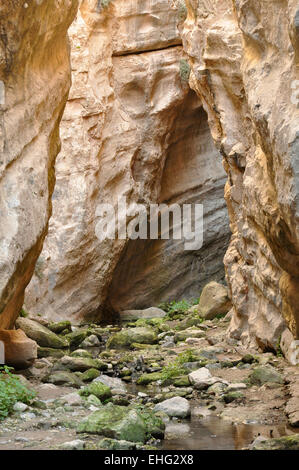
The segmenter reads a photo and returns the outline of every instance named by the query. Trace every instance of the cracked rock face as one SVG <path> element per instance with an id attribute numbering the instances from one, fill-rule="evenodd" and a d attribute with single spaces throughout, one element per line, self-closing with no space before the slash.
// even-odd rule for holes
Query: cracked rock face
<path id="1" fill-rule="evenodd" d="M 298 77 L 298 2 L 292 0 L 281 2 L 250 0 L 227 0 L 209 1 L 188 0 L 188 18 L 182 27 L 183 43 L 191 64 L 190 84 L 202 100 L 208 116 L 212 134 L 217 146 L 223 155 L 228 178 L 225 195 L 229 211 L 232 237 L 225 259 L 226 272 L 233 303 L 233 314 L 230 330 L 230 335 L 242 339 L 246 344 L 259 345 L 265 348 L 275 348 L 282 332 L 288 327 L 294 338 L 299 338 L 299 266 L 298 261 L 299 247 L 298 197 L 299 112 L 295 102 L 292 98 L 294 82 Z"/>
<path id="2" fill-rule="evenodd" d="M 59 124 L 67 98 L 70 82 L 69 50 L 67 36 L 67 30 L 75 15 L 77 4 L 76 0 L 47 1 L 39 0 L 24 2 L 13 0 L 0 3 L 0 25 L 1 30 L 0 47 L 0 212 L 1 216 L 0 233 L 0 328 L 11 329 L 23 304 L 24 290 L 31 277 L 45 237 L 51 209 L 51 196 L 54 184 L 54 162 L 59 149 Z"/>
<path id="3" fill-rule="evenodd" d="M 212 278 L 219 281 L 224 277 L 223 258 L 229 237 L 228 217 L 223 197 L 225 177 L 221 158 L 214 145 L 201 101 L 187 83 L 186 59 L 177 27 L 179 13 L 165 0 L 155 2 L 115 0 L 106 8 L 100 8 L 95 0 L 84 0 L 81 4 L 80 13 L 71 28 L 73 83 L 61 128 L 62 146 L 56 165 L 56 183 L 53 199 L 53 214 L 49 227 L 49 232 L 35 270 L 35 274 L 26 292 L 26 309 L 53 318 L 99 318 L 111 311 L 145 308 L 170 298 L 198 297 L 201 288 Z M 204 244 L 202 250 L 184 251 L 183 243 L 178 240 L 99 240 L 96 235 L 98 204 L 111 204 L 116 210 L 119 197 L 126 197 L 128 209 L 132 211 L 138 202 L 148 208 L 150 203 L 182 204 L 195 202 L 204 204 Z"/>

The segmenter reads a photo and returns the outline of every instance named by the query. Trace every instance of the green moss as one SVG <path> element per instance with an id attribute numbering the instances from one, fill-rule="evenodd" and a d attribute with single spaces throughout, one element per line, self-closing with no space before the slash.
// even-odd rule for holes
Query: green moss
<path id="1" fill-rule="evenodd" d="M 93 380 L 98 377 L 99 377 L 100 373 L 97 369 L 91 368 L 80 375 L 80 379 L 84 382 L 89 382 Z"/>
<path id="2" fill-rule="evenodd" d="M 143 374 L 137 381 L 137 384 L 140 385 L 147 385 L 153 382 L 155 382 L 163 379 L 163 377 L 162 373 L 158 372 L 154 372 L 154 373 Z"/>
<path id="3" fill-rule="evenodd" d="M 67 333 L 70 333 L 72 331 L 71 328 L 71 322 L 69 321 L 63 321 L 59 322 L 54 322 L 49 324 L 48 327 L 51 331 L 57 334 L 59 334 L 63 332 L 65 330 L 67 330 Z"/>
<path id="4" fill-rule="evenodd" d="M 183 376 L 179 377 L 178 377 L 174 379 L 173 384 L 174 386 L 179 387 L 189 387 L 190 385 L 190 383 L 188 375 Z"/>
<path id="5" fill-rule="evenodd" d="M 111 391 L 109 387 L 105 385 L 100 382 L 92 382 L 92 383 L 80 390 L 79 393 L 82 396 L 86 396 L 93 395 L 95 396 L 102 401 L 103 401 L 111 397 Z"/>
<path id="6" fill-rule="evenodd" d="M 189 79 L 191 68 L 189 64 L 185 59 L 181 59 L 180 62 L 180 76 L 182 80 L 188 82 L 189 80 Z"/>

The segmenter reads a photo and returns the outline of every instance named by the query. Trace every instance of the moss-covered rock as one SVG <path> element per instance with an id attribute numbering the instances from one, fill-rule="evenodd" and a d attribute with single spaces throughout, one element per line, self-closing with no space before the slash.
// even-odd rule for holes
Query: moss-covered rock
<path id="1" fill-rule="evenodd" d="M 97 369 L 92 368 L 85 371 L 85 372 L 80 375 L 80 380 L 84 382 L 90 382 L 96 378 L 99 377 L 100 373 Z"/>
<path id="2" fill-rule="evenodd" d="M 130 345 L 130 349 L 135 350 L 148 350 L 150 349 L 154 350 L 159 348 L 159 345 L 139 344 L 141 343 L 133 343 Z"/>
<path id="3" fill-rule="evenodd" d="M 113 439 L 144 443 L 151 437 L 160 438 L 164 436 L 164 432 L 165 426 L 161 418 L 151 411 L 141 407 L 127 407 L 110 404 L 109 404 L 89 416 L 79 424 L 78 432 L 84 432 L 102 435 Z"/>
<path id="4" fill-rule="evenodd" d="M 21 318 L 21 317 L 17 319 L 16 325 L 24 331 L 24 332 L 29 338 L 34 340 L 39 346 L 48 348 L 59 349 L 67 348 L 69 344 L 67 340 L 61 337 L 54 333 L 49 329 L 39 323 L 28 318 Z"/>
<path id="5" fill-rule="evenodd" d="M 92 358 L 92 354 L 87 351 L 83 349 L 77 349 L 71 353 L 70 356 L 73 357 L 79 357 L 88 358 Z"/>
<path id="6" fill-rule="evenodd" d="M 81 380 L 73 373 L 65 371 L 58 371 L 49 375 L 44 381 L 44 382 L 51 383 L 55 385 L 65 385 L 77 388 L 81 388 L 82 384 Z"/>
<path id="7" fill-rule="evenodd" d="M 223 396 L 223 401 L 228 404 L 234 401 L 240 400 L 244 398 L 244 397 L 243 393 L 236 391 L 230 391 L 232 392 L 225 393 Z"/>
<path id="8" fill-rule="evenodd" d="M 129 410 L 125 407 L 109 404 L 98 411 L 94 412 L 81 422 L 78 427 L 78 432 L 97 434 L 107 437 L 120 440 L 126 440 L 132 442 L 145 442 L 147 436 L 145 423 L 138 412 L 134 410 Z"/>
<path id="9" fill-rule="evenodd" d="M 159 372 L 153 372 L 155 373 L 150 373 L 144 374 L 138 378 L 137 383 L 139 385 L 147 385 L 153 382 L 160 381 L 158 380 L 163 380 L 163 374 Z"/>
<path id="10" fill-rule="evenodd" d="M 188 375 L 187 375 L 179 377 L 175 378 L 174 378 L 172 382 L 174 386 L 179 387 L 187 387 L 191 384 L 190 383 Z"/>
<path id="11" fill-rule="evenodd" d="M 95 396 L 102 401 L 106 400 L 112 396 L 111 389 L 107 386 L 103 384 L 100 382 L 93 382 L 88 385 L 82 389 L 79 392 L 81 396 L 86 396 L 93 395 Z"/>
<path id="12" fill-rule="evenodd" d="M 293 434 L 295 435 L 286 436 L 278 438 L 268 439 L 264 441 L 258 440 L 256 444 L 253 444 L 252 449 L 253 450 L 299 450 L 299 434 Z"/>
<path id="13" fill-rule="evenodd" d="M 71 322 L 66 320 L 67 321 L 64 321 L 52 323 L 49 324 L 48 327 L 51 331 L 57 334 L 59 334 L 66 330 L 67 332 L 71 332 Z"/>
<path id="14" fill-rule="evenodd" d="M 137 327 L 135 328 L 123 329 L 110 337 L 107 343 L 107 348 L 114 349 L 125 349 L 129 347 L 134 343 L 145 344 L 155 344 L 158 340 L 157 334 L 153 328 L 147 327 Z"/>
<path id="15" fill-rule="evenodd" d="M 66 335 L 65 335 L 64 339 L 65 337 L 69 342 L 70 347 L 74 349 L 78 347 L 90 333 L 88 329 L 80 329 L 73 331 L 73 332 Z"/>
<path id="16" fill-rule="evenodd" d="M 266 383 L 273 383 L 284 384 L 284 379 L 282 375 L 275 369 L 268 365 L 266 366 L 260 366 L 255 368 L 251 374 L 249 378 L 251 384 L 258 385 L 262 385 Z"/>
<path id="17" fill-rule="evenodd" d="M 190 328 L 188 328 L 188 329 L 180 331 L 175 334 L 174 339 L 175 342 L 184 341 L 188 338 L 203 338 L 205 337 L 205 333 L 201 330 Z"/>
<path id="18" fill-rule="evenodd" d="M 88 370 L 88 369 L 107 370 L 108 367 L 107 364 L 99 360 L 86 357 L 80 357 L 64 356 L 60 361 L 58 365 L 60 364 L 64 367 L 68 368 L 69 370 L 74 371 L 84 372 Z"/>
<path id="19" fill-rule="evenodd" d="M 63 349 L 57 349 L 53 348 L 43 347 L 38 346 L 37 349 L 37 354 L 38 358 L 44 358 L 51 357 L 60 358 L 66 355 L 68 351 L 69 350 Z"/>

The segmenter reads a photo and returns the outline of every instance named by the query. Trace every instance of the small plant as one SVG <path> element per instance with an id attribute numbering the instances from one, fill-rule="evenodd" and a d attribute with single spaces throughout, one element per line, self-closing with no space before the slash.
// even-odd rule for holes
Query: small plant
<path id="1" fill-rule="evenodd" d="M 161 374 L 162 380 L 167 380 L 169 379 L 178 377 L 185 374 L 185 371 L 177 361 L 174 362 L 169 364 L 163 368 Z"/>
<path id="2" fill-rule="evenodd" d="M 188 362 L 195 362 L 198 358 L 195 356 L 193 351 L 191 350 L 187 350 L 179 354 L 176 360 L 178 364 L 184 364 Z"/>
<path id="3" fill-rule="evenodd" d="M 162 369 L 161 375 L 163 380 L 165 380 L 178 377 L 186 374 L 186 370 L 181 366 L 187 362 L 195 362 L 197 359 L 192 350 L 188 350 L 178 354 L 178 355 L 174 362 L 171 363 L 166 366 Z"/>
<path id="4" fill-rule="evenodd" d="M 98 2 L 98 6 L 102 8 L 107 8 L 111 2 L 113 0 L 99 0 Z"/>
<path id="5" fill-rule="evenodd" d="M 191 68 L 189 64 L 185 59 L 181 59 L 180 62 L 180 76 L 182 80 L 188 82 L 189 80 Z"/>
<path id="6" fill-rule="evenodd" d="M 23 318 L 24 318 L 28 317 L 28 313 L 23 309 L 25 308 L 22 308 L 19 316 Z"/>
<path id="7" fill-rule="evenodd" d="M 18 377 L 11 373 L 11 368 L 5 366 L 0 368 L 0 421 L 6 418 L 12 410 L 15 403 L 19 401 L 24 403 L 29 404 L 31 400 L 35 397 L 35 392 L 29 389 L 22 383 Z"/>

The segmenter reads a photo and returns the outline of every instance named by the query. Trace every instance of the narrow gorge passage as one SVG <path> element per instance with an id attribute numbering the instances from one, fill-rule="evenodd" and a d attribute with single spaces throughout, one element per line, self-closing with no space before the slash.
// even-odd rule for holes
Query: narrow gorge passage
<path id="1" fill-rule="evenodd" d="M 2 1 L 0 9 L 0 450 L 78 450 L 117 451 L 264 450 L 299 450 L 299 369 L 298 261 L 299 249 L 298 200 L 299 111 L 298 92 L 299 0 L 29 0 Z M 158 237 L 152 236 L 152 221 L 147 218 L 156 204 L 167 208 L 170 236 L 163 240 L 162 215 L 158 217 Z M 203 210 L 202 227 L 195 219 L 189 228 L 182 215 L 188 206 L 194 216 L 199 207 Z M 195 240 L 204 240 L 197 247 L 186 248 L 192 226 Z"/>

